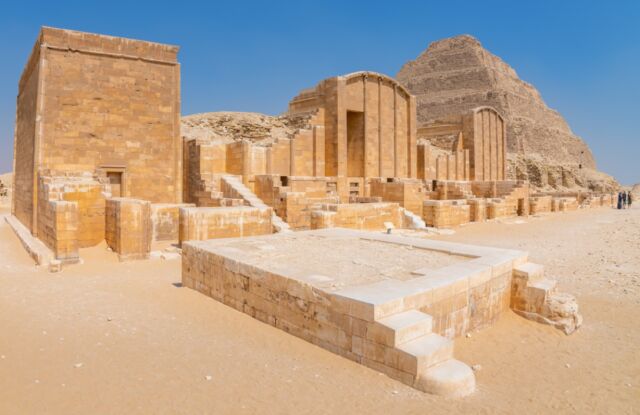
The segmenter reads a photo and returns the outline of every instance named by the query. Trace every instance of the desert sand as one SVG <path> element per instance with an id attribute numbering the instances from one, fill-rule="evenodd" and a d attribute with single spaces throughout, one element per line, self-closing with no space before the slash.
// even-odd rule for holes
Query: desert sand
<path id="1" fill-rule="evenodd" d="M 496 414 L 589 413 L 630 414 L 640 412 L 640 205 L 630 210 L 598 209 L 469 225 L 439 239 L 529 250 L 531 260 L 545 265 L 547 274 L 558 279 L 560 289 L 577 295 L 585 325 L 569 337 L 552 328 L 528 321 L 508 311 L 495 325 L 456 340 L 456 358 L 476 367 L 478 390 L 466 399 L 445 399 L 425 394 L 249 317 L 192 290 L 180 287 L 180 260 L 152 260 L 121 263 L 103 245 L 80 252 L 85 261 L 54 275 L 35 267 L 6 223 L 0 219 L 0 414 L 205 413 L 303 413 L 307 414 L 342 413 L 463 413 Z"/>

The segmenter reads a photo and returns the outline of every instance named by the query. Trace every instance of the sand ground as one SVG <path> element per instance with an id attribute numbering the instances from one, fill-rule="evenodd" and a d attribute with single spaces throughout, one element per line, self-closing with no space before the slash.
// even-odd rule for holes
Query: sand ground
<path id="1" fill-rule="evenodd" d="M 442 239 L 529 250 L 531 260 L 545 264 L 548 275 L 559 278 L 561 289 L 577 295 L 585 323 L 579 331 L 569 337 L 554 329 L 505 313 L 496 325 L 456 341 L 456 358 L 481 367 L 477 374 L 478 391 L 467 398 L 450 400 L 424 394 L 364 367 L 266 325 L 187 288 L 180 288 L 180 260 L 156 260 L 120 263 L 102 246 L 82 251 L 84 262 L 53 275 L 34 266 L 7 225 L 0 217 L 0 414 L 108 414 L 139 413 L 167 414 L 392 413 L 544 414 L 549 413 L 627 414 L 640 413 L 640 208 L 623 211 L 600 209 L 465 226 Z"/>

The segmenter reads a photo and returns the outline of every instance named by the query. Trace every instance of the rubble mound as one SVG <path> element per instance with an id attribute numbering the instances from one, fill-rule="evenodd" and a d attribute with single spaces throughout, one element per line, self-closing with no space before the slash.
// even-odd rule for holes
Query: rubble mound
<path id="1" fill-rule="evenodd" d="M 0 206 L 10 206 L 11 204 L 12 189 L 13 179 L 13 173 L 5 173 L 0 175 Z"/>
<path id="2" fill-rule="evenodd" d="M 247 112 L 211 112 L 184 116 L 181 120 L 181 134 L 185 140 L 199 139 L 211 142 L 227 143 L 237 141 L 249 141 L 253 143 L 268 145 L 277 140 L 291 138 L 296 131 L 304 127 L 307 118 L 302 116 L 292 117 L 286 115 L 276 116 Z"/>
<path id="3" fill-rule="evenodd" d="M 596 170 L 596 165 L 592 152 L 584 141 L 573 133 L 567 123 L 558 112 L 548 107 L 535 87 L 519 78 L 516 71 L 498 57 L 483 48 L 478 40 L 467 34 L 434 42 L 414 60 L 406 63 L 396 76 L 417 98 L 418 122 L 435 122 L 453 114 L 459 114 L 480 106 L 490 106 L 496 108 L 504 117 L 507 122 L 508 173 L 511 179 L 528 179 L 535 187 L 555 189 L 580 188 L 595 190 L 612 190 L 620 186 L 613 178 Z"/>

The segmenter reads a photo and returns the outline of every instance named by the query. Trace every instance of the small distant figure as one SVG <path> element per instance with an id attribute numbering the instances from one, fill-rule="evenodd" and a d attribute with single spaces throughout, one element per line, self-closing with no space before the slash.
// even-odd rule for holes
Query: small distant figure
<path id="1" fill-rule="evenodd" d="M 627 196 L 627 203 L 629 208 L 631 207 L 632 201 L 632 195 L 631 191 L 628 191 Z"/>
<path id="2" fill-rule="evenodd" d="M 619 192 L 618 195 L 617 209 L 619 209 L 619 210 L 623 208 L 623 203 L 622 192 Z"/>

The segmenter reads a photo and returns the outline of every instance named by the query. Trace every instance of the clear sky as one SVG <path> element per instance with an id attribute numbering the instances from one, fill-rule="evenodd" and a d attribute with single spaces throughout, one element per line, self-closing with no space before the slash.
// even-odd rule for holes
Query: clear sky
<path id="1" fill-rule="evenodd" d="M 515 68 L 521 78 L 535 85 L 549 106 L 560 111 L 575 132 L 587 141 L 594 153 L 599 168 L 627 184 L 640 182 L 640 127 L 640 1 L 490 1 L 328 1 L 159 1 L 54 1 L 38 2 L 3 0 L 0 6 L 0 172 L 11 170 L 14 116 L 18 80 L 41 25 L 45 25 L 181 45 L 179 59 L 182 65 L 182 114 L 223 110 L 250 111 L 276 114 L 284 111 L 289 100 L 301 89 L 315 85 L 320 79 L 358 70 L 373 70 L 394 76 L 405 61 L 413 59 L 434 40 L 465 33 L 476 36 L 485 47 Z"/>

